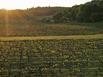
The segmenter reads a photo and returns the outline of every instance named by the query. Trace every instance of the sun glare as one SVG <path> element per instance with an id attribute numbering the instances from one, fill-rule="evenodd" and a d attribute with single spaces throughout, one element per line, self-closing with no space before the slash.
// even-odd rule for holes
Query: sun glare
<path id="1" fill-rule="evenodd" d="M 8 10 L 13 9 L 23 9 L 31 7 L 34 5 L 33 0 L 0 0 L 0 9 L 10 9 Z"/>
<path id="2" fill-rule="evenodd" d="M 69 7 L 74 5 L 77 4 L 86 3 L 84 2 L 92 1 L 90 0 L 0 0 L 0 9 L 24 9 L 28 8 L 42 6 L 40 7 L 45 6 L 62 6 Z"/>

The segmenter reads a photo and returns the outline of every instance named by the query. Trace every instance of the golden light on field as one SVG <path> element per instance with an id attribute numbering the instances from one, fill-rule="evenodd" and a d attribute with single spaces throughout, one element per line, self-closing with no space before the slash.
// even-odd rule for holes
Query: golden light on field
<path id="1" fill-rule="evenodd" d="M 9 26 L 9 19 L 8 14 L 8 10 L 6 10 L 5 15 L 5 27 L 6 31 L 5 29 L 6 32 L 5 32 L 8 37 L 9 34 L 9 30 L 8 32 Z"/>
<path id="2" fill-rule="evenodd" d="M 69 7 L 77 4 L 81 4 L 92 0 L 0 0 L 0 9 L 24 9 L 28 8 L 42 6 L 40 7 L 45 6 L 43 7 L 48 6 L 60 6 Z"/>
<path id="3" fill-rule="evenodd" d="M 4 13 L 5 15 L 5 27 L 6 31 L 5 29 L 6 33 L 5 31 L 6 35 L 9 35 L 11 31 L 9 27 L 10 21 L 11 20 L 9 16 L 8 17 L 8 13 L 12 13 L 13 12 L 9 10 L 14 9 L 24 9 L 34 7 L 38 7 L 38 6 L 42 7 L 43 5 L 43 7 L 47 6 L 45 7 L 50 6 L 57 6 L 68 7 L 78 4 L 84 3 L 92 0 L 0 0 L 0 9 L 8 9 L 4 11 L 6 12 Z M 13 15 L 12 16 L 13 18 Z"/>

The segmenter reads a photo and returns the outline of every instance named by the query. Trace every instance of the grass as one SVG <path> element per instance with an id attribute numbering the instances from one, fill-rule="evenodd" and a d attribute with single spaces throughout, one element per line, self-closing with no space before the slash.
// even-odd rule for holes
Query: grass
<path id="1" fill-rule="evenodd" d="M 60 24 L 62 23 L 57 24 L 53 24 L 41 23 L 35 23 L 28 22 L 24 23 L 18 23 L 10 24 L 9 22 L 8 27 L 8 28 L 4 25 L 6 24 L 0 24 L 0 36 L 55 36 L 68 35 L 88 35 L 99 34 L 103 34 L 102 25 L 103 23 L 102 22 L 100 23 L 77 23 L 73 24 L 69 23 Z M 8 32 L 8 35 L 7 34 Z"/>

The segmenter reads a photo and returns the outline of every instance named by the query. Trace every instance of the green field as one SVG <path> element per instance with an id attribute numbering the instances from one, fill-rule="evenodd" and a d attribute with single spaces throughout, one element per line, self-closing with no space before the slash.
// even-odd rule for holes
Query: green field
<path id="1" fill-rule="evenodd" d="M 103 77 L 103 10 L 102 6 L 103 1 L 102 0 L 97 2 L 96 0 L 91 1 L 93 2 L 89 2 L 85 4 L 78 5 L 71 7 L 41 7 L 33 8 L 35 7 L 24 9 L 20 9 L 10 10 L 0 9 L 0 77 Z"/>
<path id="2" fill-rule="evenodd" d="M 66 23 L 56 23 L 44 22 L 40 21 L 41 19 L 50 17 L 51 16 L 55 13 L 56 9 L 53 11 L 47 8 L 45 10 L 43 9 L 38 8 L 33 11 L 27 10 L 25 13 L 22 11 L 17 10 L 13 11 L 5 11 L 0 12 L 0 77 L 103 77 L 103 22 L 87 23 L 72 22 Z M 30 11 L 32 13 L 29 15 Z"/>
<path id="3" fill-rule="evenodd" d="M 4 41 L 0 41 L 0 77 L 103 77 L 103 39 L 80 39 L 58 40 L 60 39 L 56 40 L 48 39 L 50 40 L 28 40 Z"/>
<path id="4" fill-rule="evenodd" d="M 29 22 L 29 21 L 25 23 L 10 23 L 4 24 L 0 23 L 0 77 L 103 77 L 103 30 L 103 22 L 91 23 L 43 23 Z"/>
<path id="5" fill-rule="evenodd" d="M 21 23 L 9 24 L 9 22 L 6 26 L 6 24 L 0 24 L 0 36 L 54 36 L 69 35 L 86 35 L 99 34 L 103 34 L 103 30 L 101 29 L 103 29 L 102 25 L 103 27 L 103 22 L 93 23 L 63 23 L 65 24 L 61 23 L 57 23 L 59 24 L 53 23 L 55 24 L 51 23 L 52 24 L 46 23 L 35 23 L 27 22 L 25 23 Z"/>
<path id="6" fill-rule="evenodd" d="M 32 23 L 26 22 L 28 23 L 10 24 L 0 24 L 0 77 L 103 77 L 103 32 L 102 28 L 103 22 L 93 23 L 53 23 Z"/>

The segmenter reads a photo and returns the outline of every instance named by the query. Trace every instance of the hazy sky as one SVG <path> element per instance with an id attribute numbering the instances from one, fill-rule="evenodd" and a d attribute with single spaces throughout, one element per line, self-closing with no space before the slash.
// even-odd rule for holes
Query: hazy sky
<path id="1" fill-rule="evenodd" d="M 77 4 L 81 4 L 92 0 L 0 0 L 0 9 L 4 9 L 2 8 L 9 9 L 22 9 L 29 8 L 35 6 L 33 7 L 44 6 L 62 6 L 69 7 Z"/>

